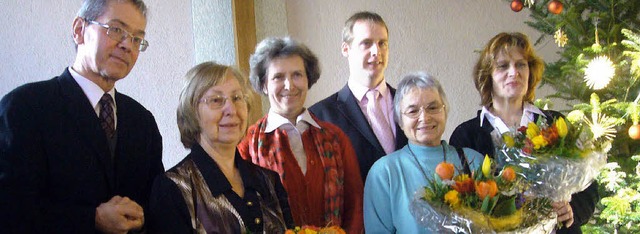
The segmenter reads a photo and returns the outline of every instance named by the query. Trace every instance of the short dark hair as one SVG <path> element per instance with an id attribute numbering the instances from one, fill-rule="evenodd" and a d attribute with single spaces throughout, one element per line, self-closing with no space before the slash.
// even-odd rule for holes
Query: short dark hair
<path id="1" fill-rule="evenodd" d="M 384 27 L 388 35 L 388 28 L 385 22 L 381 16 L 376 13 L 371 12 L 367 11 L 362 11 L 354 14 L 345 22 L 342 33 L 342 41 L 348 44 L 352 43 L 353 37 L 353 28 L 356 22 L 361 21 L 366 21 L 375 23 L 380 25 Z"/>
<path id="2" fill-rule="evenodd" d="M 496 64 L 496 59 L 499 54 L 504 53 L 508 53 L 512 50 L 517 50 L 521 52 L 523 57 L 527 60 L 529 68 L 529 78 L 527 90 L 525 95 L 522 101 L 529 102 L 533 102 L 535 98 L 535 89 L 542 79 L 542 75 L 544 71 L 544 63 L 541 58 L 537 56 L 527 36 L 518 32 L 507 33 L 503 32 L 493 37 L 486 45 L 481 53 L 473 71 L 473 79 L 475 86 L 481 97 L 481 106 L 489 107 L 493 102 L 492 97 L 493 85 L 492 74 Z"/>
<path id="3" fill-rule="evenodd" d="M 147 8 L 145 3 L 141 0 L 84 0 L 82 5 L 77 14 L 77 16 L 85 19 L 89 21 L 92 21 L 96 19 L 104 13 L 106 7 L 110 1 L 125 2 L 129 2 L 136 6 L 139 11 L 146 19 L 147 15 Z"/>
<path id="4" fill-rule="evenodd" d="M 263 88 L 266 82 L 266 78 L 267 70 L 272 60 L 277 58 L 288 57 L 293 55 L 297 55 L 301 57 L 304 63 L 306 73 L 308 81 L 308 88 L 311 88 L 313 84 L 315 84 L 319 78 L 321 73 L 318 59 L 314 53 L 305 45 L 296 41 L 289 37 L 280 38 L 276 37 L 271 37 L 263 40 L 256 46 L 255 53 L 250 56 L 250 74 L 249 79 L 255 91 L 264 95 Z"/>

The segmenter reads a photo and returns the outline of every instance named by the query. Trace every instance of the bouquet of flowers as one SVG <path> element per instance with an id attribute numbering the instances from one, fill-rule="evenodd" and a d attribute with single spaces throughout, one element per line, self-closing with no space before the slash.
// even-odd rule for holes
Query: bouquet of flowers
<path id="1" fill-rule="evenodd" d="M 471 174 L 460 174 L 454 177 L 454 164 L 443 162 L 437 165 L 434 177 L 423 190 L 417 192 L 410 208 L 416 220 L 431 231 L 436 233 L 450 231 L 457 233 L 489 233 L 500 232 L 529 233 L 543 230 L 547 232 L 553 229 L 555 222 L 555 214 L 552 210 L 548 198 L 527 198 L 521 193 L 529 187 L 519 174 L 516 167 L 510 166 L 499 168 L 494 165 L 491 159 L 487 156 L 484 160 L 481 167 Z"/>
<path id="2" fill-rule="evenodd" d="M 546 197 L 556 201 L 569 201 L 572 194 L 584 190 L 598 174 L 600 168 L 606 164 L 606 153 L 610 147 L 610 142 L 603 136 L 600 140 L 591 130 L 594 125 L 586 124 L 590 122 L 578 113 L 570 113 L 568 122 L 562 117 L 555 119 L 553 123 L 547 123 L 544 117 L 535 123 L 531 123 L 514 131 L 503 134 L 504 146 L 498 150 L 497 157 L 501 164 L 515 166 L 526 180 L 532 184 L 528 192 L 533 196 Z"/>
<path id="3" fill-rule="evenodd" d="M 321 228 L 313 226 L 308 226 L 307 225 L 300 227 L 298 226 L 293 229 L 290 229 L 286 230 L 285 234 L 346 234 L 345 230 L 338 226 L 330 226 Z"/>

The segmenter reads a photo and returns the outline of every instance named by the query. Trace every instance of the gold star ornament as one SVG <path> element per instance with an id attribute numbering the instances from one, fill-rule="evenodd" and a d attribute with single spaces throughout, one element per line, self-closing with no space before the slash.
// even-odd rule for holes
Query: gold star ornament
<path id="1" fill-rule="evenodd" d="M 568 38 L 562 29 L 560 27 L 554 34 L 555 43 L 560 47 L 564 47 L 567 43 L 568 42 Z"/>

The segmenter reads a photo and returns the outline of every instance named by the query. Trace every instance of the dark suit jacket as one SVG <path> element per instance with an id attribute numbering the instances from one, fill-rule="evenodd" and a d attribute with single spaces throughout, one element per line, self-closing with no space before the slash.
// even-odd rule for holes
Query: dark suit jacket
<path id="1" fill-rule="evenodd" d="M 460 147 L 467 147 L 475 150 L 484 155 L 486 154 L 493 158 L 495 154 L 495 150 L 492 139 L 490 134 L 494 128 L 485 117 L 482 128 L 480 125 L 480 115 L 481 111 L 478 111 L 476 117 L 463 123 L 456 127 L 450 138 L 449 144 Z M 598 184 L 594 181 L 589 187 L 581 192 L 576 193 L 572 195 L 570 204 L 572 208 L 574 217 L 574 224 L 568 228 L 559 229 L 556 233 L 582 233 L 580 228 L 583 224 L 587 223 L 594 212 L 596 203 L 599 201 L 598 188 Z M 551 123 L 562 114 L 557 111 L 544 111 L 547 118 L 547 122 Z M 535 114 L 535 122 L 541 116 Z"/>
<path id="2" fill-rule="evenodd" d="M 346 84 L 340 91 L 315 104 L 308 109 L 321 120 L 329 122 L 334 124 L 341 128 L 350 139 L 358 159 L 363 181 L 365 180 L 369 170 L 375 161 L 386 154 L 383 148 L 379 142 L 353 94 Z M 407 137 L 396 123 L 396 151 L 407 144 Z M 387 84 L 392 95 L 395 95 L 395 90 L 391 86 Z"/>
<path id="3" fill-rule="evenodd" d="M 17 88 L 6 95 L 0 103 L 0 233 L 95 233 L 95 219 L 96 207 L 107 201 L 115 195 L 126 196 L 146 208 L 154 177 L 164 172 L 161 158 L 162 144 L 157 125 L 151 113 L 130 97 L 116 92 L 115 99 L 117 107 L 117 127 L 115 153 L 112 160 L 107 139 L 94 110 L 86 96 L 67 70 L 63 74 L 50 80 L 27 84 Z"/>

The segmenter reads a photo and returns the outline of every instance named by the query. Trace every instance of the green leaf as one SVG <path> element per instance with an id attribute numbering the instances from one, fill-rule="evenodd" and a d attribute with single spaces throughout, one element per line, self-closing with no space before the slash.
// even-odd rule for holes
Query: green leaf
<path id="1" fill-rule="evenodd" d="M 516 196 L 511 196 L 509 197 L 504 197 L 498 201 L 494 209 L 493 210 L 492 215 L 495 217 L 500 217 L 510 215 L 516 212 L 516 207 L 515 202 Z"/>
<path id="2" fill-rule="evenodd" d="M 481 210 L 483 213 L 488 214 L 490 213 L 490 208 L 489 210 L 490 202 L 490 197 L 488 196 L 486 196 L 482 203 Z"/>

